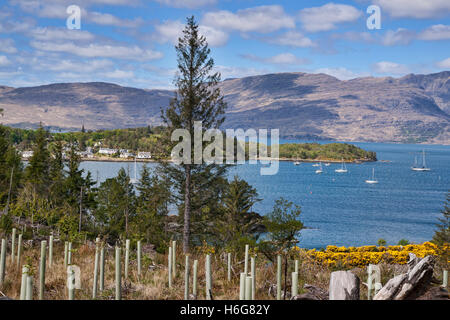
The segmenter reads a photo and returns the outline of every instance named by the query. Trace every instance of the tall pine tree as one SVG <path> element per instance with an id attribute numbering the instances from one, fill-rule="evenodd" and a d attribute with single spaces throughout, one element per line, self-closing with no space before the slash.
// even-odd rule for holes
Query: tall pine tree
<path id="1" fill-rule="evenodd" d="M 183 36 L 178 39 L 178 43 L 176 47 L 178 67 L 178 72 L 174 81 L 177 88 L 176 94 L 167 110 L 161 115 L 170 132 L 176 129 L 186 129 L 190 134 L 192 142 L 191 151 L 193 151 L 194 135 L 194 121 L 202 121 L 203 129 L 218 128 L 223 123 L 226 104 L 217 85 L 220 81 L 220 74 L 213 72 L 214 60 L 209 57 L 211 53 L 205 37 L 199 34 L 199 28 L 193 16 L 187 19 L 187 24 L 183 32 Z M 183 248 L 185 253 L 189 252 L 191 229 L 191 215 L 194 208 L 193 197 L 194 190 L 200 192 L 207 189 L 216 176 L 224 175 L 225 169 L 217 165 L 184 163 L 180 166 L 163 165 L 165 173 L 175 182 L 178 193 L 183 197 L 182 204 L 184 215 L 183 240 Z M 201 200 L 198 205 L 202 206 Z"/>

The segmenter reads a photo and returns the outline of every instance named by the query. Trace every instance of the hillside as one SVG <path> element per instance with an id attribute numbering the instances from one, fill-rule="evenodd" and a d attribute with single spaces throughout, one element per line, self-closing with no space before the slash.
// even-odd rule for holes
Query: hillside
<path id="1" fill-rule="evenodd" d="M 450 71 L 440 73 L 425 75 L 408 75 L 398 79 L 389 77 L 380 78 L 368 77 L 342 81 L 324 74 L 290 73 L 271 74 L 227 80 L 220 84 L 229 106 L 224 128 L 279 128 L 282 137 L 317 138 L 348 141 L 421 142 L 450 144 Z M 80 128 L 82 124 L 88 129 L 104 129 L 137 127 L 160 124 L 160 109 L 168 105 L 173 92 L 165 90 L 147 90 L 125 87 L 107 83 L 68 83 L 22 88 L 0 87 L 0 108 L 5 109 L 2 124 L 21 127 L 34 127 L 41 121 L 47 126 L 69 129 Z"/>

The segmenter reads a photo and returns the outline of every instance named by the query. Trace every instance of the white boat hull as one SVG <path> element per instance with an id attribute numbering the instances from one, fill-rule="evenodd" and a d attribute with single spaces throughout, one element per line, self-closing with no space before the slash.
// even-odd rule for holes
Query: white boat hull
<path id="1" fill-rule="evenodd" d="M 379 181 L 371 180 L 366 180 L 365 182 L 369 184 L 377 184 L 378 182 Z"/>

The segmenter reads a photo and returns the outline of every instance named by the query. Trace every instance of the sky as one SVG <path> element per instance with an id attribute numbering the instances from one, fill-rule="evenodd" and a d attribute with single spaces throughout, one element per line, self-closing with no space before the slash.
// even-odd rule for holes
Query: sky
<path id="1" fill-rule="evenodd" d="M 342 80 L 368 76 L 386 77 L 400 77 L 410 73 L 424 74 L 450 70 L 450 0 L 387 0 L 321 1 L 287 0 L 278 2 L 262 0 L 19 0 L 0 0 L 0 85 L 19 87 L 65 82 L 81 82 L 104 81 L 132 87 L 155 89 L 172 89 L 176 65 L 176 53 L 174 47 L 188 17 L 194 15 L 211 48 L 216 70 L 220 72 L 223 79 L 282 72 L 326 73 Z M 380 9 L 380 28 L 368 28 L 367 20 L 373 23 L 372 11 L 366 12 L 370 5 Z M 79 29 L 73 27 L 75 21 L 69 8 L 72 4 L 80 9 Z"/>

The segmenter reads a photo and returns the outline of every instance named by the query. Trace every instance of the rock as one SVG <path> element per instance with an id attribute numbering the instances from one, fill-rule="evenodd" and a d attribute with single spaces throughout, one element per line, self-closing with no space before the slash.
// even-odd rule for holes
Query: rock
<path id="1" fill-rule="evenodd" d="M 360 282 L 359 278 L 355 275 L 349 271 L 337 271 L 331 273 L 330 283 L 329 290 L 329 300 L 359 300 L 360 294 L 359 290 Z"/>
<path id="2" fill-rule="evenodd" d="M 434 260 L 434 256 L 428 256 L 420 260 L 414 255 L 410 253 L 410 260 L 408 264 L 409 269 L 408 272 L 397 276 L 389 280 L 387 284 L 374 296 L 373 300 L 412 300 L 417 298 L 425 292 L 428 288 L 433 274 Z"/>

